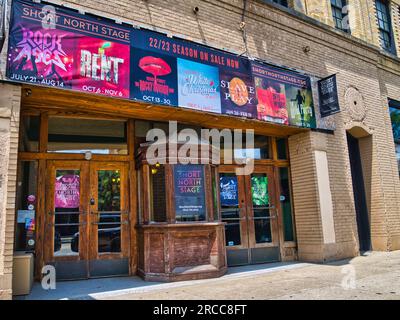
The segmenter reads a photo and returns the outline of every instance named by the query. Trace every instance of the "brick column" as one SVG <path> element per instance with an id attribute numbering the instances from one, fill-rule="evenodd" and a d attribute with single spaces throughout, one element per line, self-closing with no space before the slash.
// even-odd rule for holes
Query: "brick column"
<path id="1" fill-rule="evenodd" d="M 350 172 L 341 166 L 336 165 L 331 159 L 331 137 L 325 134 L 312 132 L 308 132 L 289 137 L 289 147 L 291 167 L 294 209 L 299 261 L 321 262 L 357 256 L 358 250 L 357 233 L 352 189 L 345 183 L 339 188 L 338 181 L 331 179 L 337 175 L 348 178 Z M 338 189 L 344 194 L 340 198 L 341 203 L 337 203 Z M 349 179 L 341 179 L 345 182 Z M 343 223 L 347 224 L 343 228 Z"/>
<path id="2" fill-rule="evenodd" d="M 18 142 L 19 121 L 21 94 L 21 87 L 0 83 L 0 299 L 11 299 L 12 295 L 12 273 L 13 255 L 14 233 L 15 202 L 16 188 L 17 164 Z"/>

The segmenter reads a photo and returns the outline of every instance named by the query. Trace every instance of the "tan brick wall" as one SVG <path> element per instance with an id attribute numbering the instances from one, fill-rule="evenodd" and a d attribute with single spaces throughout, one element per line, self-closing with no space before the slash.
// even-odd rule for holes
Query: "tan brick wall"
<path id="1" fill-rule="evenodd" d="M 346 130 L 364 133 L 361 148 L 365 159 L 363 166 L 371 219 L 371 228 L 374 249 L 381 250 L 400 249 L 400 217 L 399 208 L 400 182 L 397 171 L 387 103 L 387 96 L 400 101 L 400 61 L 381 55 L 377 49 L 351 37 L 343 37 L 341 32 L 308 23 L 301 18 L 283 12 L 277 8 L 255 1 L 249 1 L 246 17 L 248 55 L 307 72 L 319 77 L 337 73 L 339 96 L 342 113 L 335 115 L 337 129 L 333 135 L 311 132 L 290 138 L 290 149 L 298 246 L 300 259 L 319 261 L 355 256 L 357 249 L 358 236 L 355 220 L 355 212 L 346 137 Z M 186 1 L 180 0 L 118 1 L 92 0 L 84 1 L 71 0 L 67 1 L 55 1 L 99 15 L 180 35 L 199 42 L 240 53 L 246 51 L 242 33 L 238 27 L 242 16 L 243 0 L 220 0 Z M 335 238 L 334 244 L 324 244 L 314 154 L 316 150 L 327 152 L 330 184 L 332 194 Z M 354 35 L 377 46 L 379 42 L 377 37 L 375 12 L 372 0 L 353 0 L 360 13 L 358 17 L 360 27 Z M 332 26 L 329 2 L 307 0 L 303 7 L 306 13 L 321 11 L 324 16 L 318 19 Z M 14 167 L 16 147 L 16 127 L 11 128 L 12 149 L 10 166 L 11 182 L 15 179 Z M 11 271 L 10 253 L 12 248 L 6 246 L 6 258 L 2 265 L 4 270 Z M 15 185 L 9 182 L 7 206 L 12 207 Z M 5 243 L 12 243 L 12 231 L 9 226 Z M 351 99 L 360 99 L 361 104 L 354 108 Z M 192 9 L 195 5 L 201 9 L 195 16 Z M 13 217 L 10 212 L 7 222 L 11 225 Z M 306 45 L 311 49 L 309 53 L 302 51 Z"/>
<path id="2" fill-rule="evenodd" d="M 4 84 L 0 84 L 0 299 L 11 299 L 11 294 L 14 234 L 15 201 L 16 185 L 17 156 L 18 148 L 19 115 L 20 107 L 20 87 Z"/>

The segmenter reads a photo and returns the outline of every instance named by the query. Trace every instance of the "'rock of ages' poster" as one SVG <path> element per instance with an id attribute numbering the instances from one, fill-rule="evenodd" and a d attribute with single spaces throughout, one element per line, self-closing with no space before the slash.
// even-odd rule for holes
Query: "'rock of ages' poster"
<path id="1" fill-rule="evenodd" d="M 9 44 L 7 72 L 7 77 L 12 80 L 47 86 L 72 89 L 80 91 L 116 97 L 129 98 L 130 33 L 128 28 L 77 14 L 69 10 L 51 6 L 30 2 L 20 0 L 16 0 L 13 7 Z M 53 20 L 47 20 L 48 14 L 52 14 Z"/>

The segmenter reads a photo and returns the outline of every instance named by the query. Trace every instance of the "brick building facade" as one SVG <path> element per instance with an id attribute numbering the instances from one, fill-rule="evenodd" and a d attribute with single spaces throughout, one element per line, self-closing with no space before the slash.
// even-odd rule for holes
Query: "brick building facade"
<path id="1" fill-rule="evenodd" d="M 273 64 L 302 71 L 320 79 L 336 73 L 341 112 L 334 116 L 335 129 L 333 134 L 312 130 L 288 136 L 296 243 L 281 248 L 281 259 L 320 262 L 354 257 L 359 254 L 359 239 L 347 135 L 358 139 L 361 159 L 367 209 L 369 214 L 371 249 L 381 251 L 400 250 L 400 181 L 394 141 L 389 110 L 388 99 L 400 102 L 400 0 L 387 1 L 391 19 L 393 52 L 382 50 L 375 0 L 349 0 L 350 7 L 349 16 L 351 34 L 335 28 L 331 3 L 327 0 L 287 0 L 287 7 L 269 1 L 253 0 L 236 0 L 100 1 L 52 1 L 52 3 L 132 25 L 138 25 L 153 30 L 171 34 L 216 48 L 261 59 Z M 18 143 L 20 111 L 25 92 L 20 85 L 9 83 L 5 77 L 5 69 L 7 49 L 5 45 L 1 54 L 0 118 L 0 298 L 7 299 L 11 297 L 14 244 L 15 216 L 15 199 L 17 179 Z M 240 26 L 241 21 L 245 21 L 244 32 Z M 46 168 L 39 165 L 39 172 Z M 195 7 L 199 9 L 197 13 L 193 11 Z M 137 241 L 132 239 L 131 246 Z"/>

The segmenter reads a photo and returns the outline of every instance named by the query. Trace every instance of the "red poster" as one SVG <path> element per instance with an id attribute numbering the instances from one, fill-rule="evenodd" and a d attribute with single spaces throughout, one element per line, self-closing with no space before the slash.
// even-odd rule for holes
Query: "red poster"
<path id="1" fill-rule="evenodd" d="M 79 63 L 75 63 L 76 68 L 74 75 L 77 81 L 73 81 L 72 89 L 122 98 L 129 98 L 129 74 L 130 56 L 129 45 L 127 45 L 100 39 L 85 37 L 81 37 L 77 39 L 77 47 L 80 50 L 75 50 L 75 59 Z"/>

